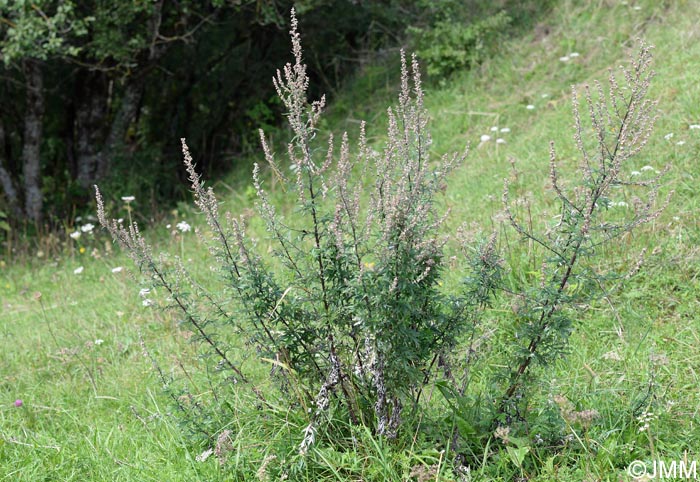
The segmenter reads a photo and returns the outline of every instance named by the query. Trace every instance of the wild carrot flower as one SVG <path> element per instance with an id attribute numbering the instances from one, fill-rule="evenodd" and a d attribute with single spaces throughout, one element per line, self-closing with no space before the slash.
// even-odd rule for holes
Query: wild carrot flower
<path id="1" fill-rule="evenodd" d="M 127 204 L 132 202 L 136 199 L 135 198 L 134 196 L 124 196 L 120 198 L 122 199 L 121 200 L 127 203 Z"/>
<path id="2" fill-rule="evenodd" d="M 119 266 L 111 269 L 112 273 L 118 273 L 122 271 L 123 269 L 123 267 Z"/>
<path id="3" fill-rule="evenodd" d="M 82 273 L 85 267 L 81 266 L 77 268 L 72 272 L 77 275 Z"/>
<path id="4" fill-rule="evenodd" d="M 191 231 L 191 227 L 186 221 L 182 221 L 176 224 L 177 229 L 184 233 L 185 232 L 187 232 Z"/>
<path id="5" fill-rule="evenodd" d="M 535 108 L 535 106 L 531 104 L 528 104 L 526 107 L 527 110 L 534 110 Z"/>
<path id="6" fill-rule="evenodd" d="M 81 232 L 79 231 L 75 231 L 69 235 L 71 239 L 78 240 L 81 236 Z"/>
<path id="7" fill-rule="evenodd" d="M 638 430 L 641 432 L 647 431 L 650 427 L 650 422 L 651 422 L 658 418 L 655 414 L 646 410 L 640 415 L 636 418 L 641 425 Z"/>
<path id="8" fill-rule="evenodd" d="M 80 230 L 85 233 L 90 233 L 93 231 L 94 227 L 95 226 L 91 223 L 84 224 L 86 225 L 81 226 Z"/>
<path id="9" fill-rule="evenodd" d="M 491 136 L 485 134 L 480 137 L 481 142 L 488 142 L 491 138 Z"/>

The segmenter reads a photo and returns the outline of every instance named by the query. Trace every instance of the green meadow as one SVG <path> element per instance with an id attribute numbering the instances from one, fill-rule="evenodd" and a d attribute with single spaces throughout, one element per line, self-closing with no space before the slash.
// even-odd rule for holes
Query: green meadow
<path id="1" fill-rule="evenodd" d="M 447 189 L 436 199 L 450 211 L 446 229 L 453 231 L 465 222 L 473 232 L 504 232 L 501 201 L 504 177 L 511 181 L 511 197 L 526 204 L 534 223 L 540 222 L 550 207 L 549 144 L 556 143 L 563 170 L 573 172 L 577 163 L 570 98 L 572 87 L 607 80 L 608 70 L 628 62 L 641 39 L 653 45 L 655 76 L 648 96 L 658 100 L 658 121 L 646 148 L 625 173 L 641 178 L 668 166 L 657 203 L 672 195 L 670 204 L 659 217 L 597 253 L 597 263 L 634 265 L 644 251 L 641 271 L 622 284 L 607 285 L 605 297 L 580 311 L 567 355 L 541 373 L 532 409 L 591 410 L 598 414 L 590 428 L 567 426 L 559 447 L 539 448 L 533 434 L 523 458 L 498 448 L 494 438 L 476 463 L 460 473 L 449 455 L 426 438 L 410 435 L 391 442 L 359 429 L 354 449 L 341 452 L 321 447 L 309 453 L 307 464 L 287 480 L 419 480 L 519 480 L 560 481 L 632 480 L 627 467 L 638 459 L 651 471 L 654 461 L 700 460 L 700 193 L 700 1 L 561 0 L 533 29 L 505 42 L 497 55 L 472 70 L 435 82 L 423 77 L 435 155 L 470 147 L 466 161 L 449 176 Z M 201 456 L 210 446 L 192 437 L 178 419 L 153 360 L 167 376 L 190 377 L 202 395 L 209 389 L 196 377 L 205 365 L 191 331 L 179 323 L 177 313 L 148 306 L 137 268 L 94 220 L 84 219 L 69 231 L 77 231 L 56 257 L 35 240 L 23 247 L 27 254 L 6 259 L 0 266 L 0 481 L 148 481 L 277 480 L 266 472 L 285 463 L 273 455 L 301 432 L 305 423 L 279 403 L 274 420 L 260 423 L 249 410 L 230 422 L 231 446 L 225 460 Z M 384 140 L 387 106 L 393 103 L 398 89 L 397 60 L 369 66 L 331 101 L 322 130 L 357 135 L 360 119 L 367 120 L 370 145 Z M 150 219 L 139 214 L 140 199 L 122 201 L 130 192 L 105 192 L 113 216 L 138 221 L 154 250 L 175 253 L 206 282 L 212 259 L 195 229 L 207 226 L 194 207 L 184 202 Z M 208 181 L 221 200 L 220 211 L 252 213 L 255 197 L 250 174 L 253 162 L 264 163 L 262 151 L 224 179 Z M 268 176 L 272 200 L 281 200 L 283 193 Z M 266 239 L 262 223 L 252 222 L 253 235 Z M 621 198 L 613 209 L 631 209 L 632 200 Z M 506 307 L 495 305 L 488 316 L 495 321 Z M 504 263 L 517 263 L 517 253 L 507 250 Z M 89 222 L 96 227 L 80 231 Z"/>

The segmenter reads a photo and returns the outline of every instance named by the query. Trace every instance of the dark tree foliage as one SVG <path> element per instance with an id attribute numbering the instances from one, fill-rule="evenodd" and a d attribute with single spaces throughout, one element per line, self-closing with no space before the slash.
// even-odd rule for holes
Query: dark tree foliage
<path id="1" fill-rule="evenodd" d="M 149 1 L 61 0 L 0 1 L 0 213 L 15 225 L 41 230 L 54 227 L 88 206 L 91 186 L 98 181 L 120 187 L 119 191 L 159 200 L 179 198 L 187 189 L 185 180 L 178 178 L 179 145 L 172 140 L 186 136 L 199 158 L 199 169 L 212 176 L 232 167 L 241 154 L 257 149 L 257 129 L 279 125 L 282 109 L 269 82 L 277 67 L 288 60 L 288 14 L 293 5 L 300 14 L 300 23 L 309 52 L 309 74 L 316 88 L 332 94 L 371 51 L 401 42 L 409 24 L 428 28 L 447 14 L 433 2 L 401 0 L 161 0 Z M 450 16 L 466 21 L 493 14 L 510 3 L 505 0 L 485 9 L 476 2 L 445 2 Z"/>

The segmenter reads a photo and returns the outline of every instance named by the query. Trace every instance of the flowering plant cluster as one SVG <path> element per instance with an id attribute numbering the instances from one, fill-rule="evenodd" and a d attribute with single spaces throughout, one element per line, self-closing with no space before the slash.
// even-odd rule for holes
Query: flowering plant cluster
<path id="1" fill-rule="evenodd" d="M 378 435 L 394 439 L 416 414 L 427 414 L 426 387 L 437 385 L 451 411 L 444 437 L 455 451 L 479 427 L 486 427 L 482 436 L 517 422 L 533 382 L 530 365 L 546 365 L 565 352 L 573 325 L 571 313 L 598 294 L 607 274 L 598 273 L 590 261 L 601 245 L 658 216 L 662 208 L 654 207 L 661 174 L 626 179 L 623 167 L 644 148 L 653 127 L 655 104 L 645 99 L 650 79 L 650 48 L 643 46 L 639 57 L 625 73 L 623 88 L 611 73 L 608 97 L 600 84 L 584 92 L 590 118 L 584 122 L 574 90 L 575 143 L 581 155 L 580 180 L 565 184 L 560 177 L 555 146 L 551 146 L 550 179 L 560 215 L 541 233 L 523 221 L 511 203 L 507 184 L 503 196 L 506 222 L 525 240 L 542 248 L 535 253 L 541 274 L 534 284 L 507 282 L 495 235 L 476 245 L 460 241 L 465 265 L 462 278 L 444 276 L 446 244 L 461 237 L 444 234 L 447 214 L 439 211 L 434 200 L 445 187 L 450 172 L 463 161 L 466 151 L 434 158 L 418 63 L 401 56 L 401 84 L 397 106 L 388 110 L 387 140 L 381 151 L 369 146 L 364 122 L 354 147 L 345 133 L 339 139 L 318 130 L 326 98 L 311 102 L 307 98 L 308 81 L 296 19 L 293 15 L 291 34 L 294 61 L 279 71 L 273 81 L 286 110 L 292 137 L 285 150 L 291 176 L 285 176 L 272 147 L 261 130 L 260 137 L 268 170 L 286 186 L 285 194 L 295 209 L 286 213 L 266 189 L 262 168 L 256 164 L 252 175 L 259 213 L 269 236 L 264 242 L 247 234 L 247 218 L 221 213 L 213 190 L 204 186 L 184 138 L 181 149 L 196 203 L 209 228 L 198 235 L 208 246 L 222 281 L 220 291 L 210 291 L 192 277 L 182 259 L 155 256 L 135 223 L 108 219 L 100 190 L 97 195 L 99 221 L 134 260 L 151 284 L 140 292 L 145 306 L 153 305 L 149 289 L 163 290 L 168 301 L 207 351 L 210 373 L 224 374 L 208 380 L 214 396 L 209 410 L 188 393 L 172 396 L 181 411 L 190 415 L 196 430 L 214 442 L 224 433 L 228 392 L 249 389 L 258 408 L 274 410 L 269 395 L 258 389 L 260 369 L 251 369 L 251 356 L 270 369 L 270 378 L 304 418 L 295 451 L 303 456 L 323 437 L 335 437 L 328 420 L 342 419 L 351 426 L 366 426 Z M 512 296 L 513 314 L 500 320 L 512 337 L 505 359 L 497 362 L 506 371 L 488 385 L 488 393 L 469 394 L 475 364 L 491 353 L 482 315 L 493 301 Z M 627 193 L 635 211 L 629 216 L 608 208 L 621 193 Z M 473 413 L 486 414 L 485 421 L 466 420 L 472 403 L 483 404 Z M 578 421 L 594 422 L 594 412 L 577 412 Z M 187 233 L 191 226 L 183 221 L 176 228 Z M 494 127 L 491 131 L 507 133 L 510 129 Z"/>

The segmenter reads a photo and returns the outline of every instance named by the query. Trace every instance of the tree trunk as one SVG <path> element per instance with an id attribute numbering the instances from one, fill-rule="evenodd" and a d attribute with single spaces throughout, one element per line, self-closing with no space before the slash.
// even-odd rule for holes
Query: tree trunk
<path id="1" fill-rule="evenodd" d="M 162 21 L 162 12 L 164 0 L 155 0 L 153 10 L 148 22 L 151 43 L 145 63 L 136 69 L 138 73 L 127 81 L 121 100 L 121 105 L 115 115 L 105 142 L 99 154 L 96 178 L 101 179 L 107 176 L 111 165 L 111 161 L 115 153 L 121 148 L 130 124 L 135 119 L 140 107 L 141 100 L 145 87 L 146 78 L 149 73 L 163 56 L 167 50 L 167 44 L 161 46 L 157 42 Z"/>
<path id="2" fill-rule="evenodd" d="M 104 124 L 107 112 L 107 82 L 102 72 L 89 72 L 79 77 L 76 88 L 75 131 L 75 150 L 76 178 L 80 186 L 89 191 L 97 181 L 98 173 L 103 170 L 104 158 L 103 152 L 100 148 L 103 142 Z"/>
<path id="3" fill-rule="evenodd" d="M 142 78 L 137 78 L 128 82 L 122 94 L 120 107 L 116 113 L 110 127 L 110 129 L 102 149 L 98 154 L 98 161 L 96 173 L 96 179 L 102 179 L 108 174 L 113 156 L 118 152 L 124 141 L 129 126 L 135 117 L 139 107 L 144 85 Z"/>
<path id="4" fill-rule="evenodd" d="M 26 103 L 24 123 L 24 132 L 22 156 L 24 181 L 25 207 L 25 213 L 28 219 L 32 221 L 38 226 L 42 219 L 43 197 L 41 189 L 41 177 L 40 150 L 42 138 L 42 123 L 44 111 L 43 76 L 39 62 L 33 59 L 26 59 L 24 63 L 26 94 Z"/>
<path id="5" fill-rule="evenodd" d="M 4 193 L 13 218 L 16 219 L 21 219 L 24 215 L 19 198 L 17 187 L 15 180 L 8 170 L 5 157 L 5 134 L 4 125 L 1 118 L 0 121 L 0 185 Z"/>

